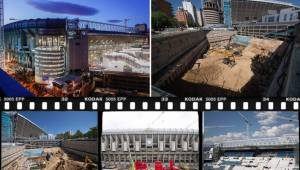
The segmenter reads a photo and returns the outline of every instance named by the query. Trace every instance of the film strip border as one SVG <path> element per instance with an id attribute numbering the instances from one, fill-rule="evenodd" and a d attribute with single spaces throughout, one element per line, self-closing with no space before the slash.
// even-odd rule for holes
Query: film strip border
<path id="1" fill-rule="evenodd" d="M 291 111 L 299 111 L 299 106 L 300 98 L 237 98 L 215 97 L 196 97 L 176 98 L 172 97 L 152 98 L 140 98 L 118 97 L 99 97 L 77 98 L 28 98 L 18 97 L 12 98 L 0 98 L 0 109 L 6 111 L 31 110 L 71 110 L 110 111 L 181 111 L 193 111 L 218 110 L 222 111 L 247 110 L 274 110 L 278 111 L 282 110 Z"/>

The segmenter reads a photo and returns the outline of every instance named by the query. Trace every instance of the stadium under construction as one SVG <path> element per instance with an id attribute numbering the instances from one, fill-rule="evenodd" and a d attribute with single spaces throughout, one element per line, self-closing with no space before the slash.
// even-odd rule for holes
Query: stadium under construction
<path id="1" fill-rule="evenodd" d="M 14 112 L 1 112 L 1 170 L 22 169 L 44 169 L 48 170 L 59 169 L 72 169 L 76 170 L 83 169 L 97 169 L 98 155 L 98 140 L 90 138 L 88 139 L 57 139 L 43 130 L 42 128 L 21 114 Z"/>
<path id="2" fill-rule="evenodd" d="M 143 30 L 139 27 L 130 27 L 76 19 L 35 19 L 23 20 L 11 23 L 4 26 L 5 71 L 9 74 L 17 77 L 18 71 L 23 70 L 27 72 L 33 83 L 37 83 L 51 88 L 50 96 L 74 95 L 85 96 L 88 94 L 93 94 L 104 95 L 93 91 L 98 88 L 108 89 L 113 87 L 109 85 L 116 81 L 121 82 L 118 86 L 119 90 L 129 91 L 131 90 L 144 93 L 149 93 L 149 72 L 150 68 L 149 55 L 149 37 L 146 24 Z M 32 91 L 32 86 L 21 79 L 21 84 L 26 84 L 25 87 Z M 101 83 L 107 85 L 103 87 L 97 87 Z M 84 76 L 89 77 L 84 80 Z M 100 78 L 101 82 L 97 82 Z"/>
<path id="3" fill-rule="evenodd" d="M 203 159 L 203 169 L 206 170 L 216 169 L 220 170 L 225 169 L 230 169 L 234 170 L 243 169 L 272 169 L 276 170 L 283 169 L 299 169 L 299 136 L 293 135 L 287 135 L 282 137 L 261 138 L 257 139 L 239 140 L 226 141 L 214 144 L 204 143 L 202 155 Z"/>
<path id="4" fill-rule="evenodd" d="M 132 129 L 128 130 L 104 130 L 101 137 L 101 162 L 104 169 L 108 168 L 127 169 L 129 168 L 132 161 L 144 163 L 147 168 L 157 168 L 170 163 L 170 166 L 175 166 L 181 169 L 191 169 L 189 170 L 199 169 L 199 132 L 195 130 L 173 129 Z"/>

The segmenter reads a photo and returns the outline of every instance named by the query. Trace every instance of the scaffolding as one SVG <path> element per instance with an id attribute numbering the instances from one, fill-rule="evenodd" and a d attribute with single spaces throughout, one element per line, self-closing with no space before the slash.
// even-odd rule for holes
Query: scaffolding
<path id="1" fill-rule="evenodd" d="M 11 117 L 8 113 L 2 112 L 1 115 L 1 140 L 4 141 L 10 141 L 13 137 L 13 121 Z"/>

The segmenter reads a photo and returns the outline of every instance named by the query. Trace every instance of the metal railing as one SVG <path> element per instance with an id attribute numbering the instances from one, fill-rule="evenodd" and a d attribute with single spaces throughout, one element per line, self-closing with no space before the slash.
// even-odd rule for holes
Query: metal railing
<path id="1" fill-rule="evenodd" d="M 67 20 L 67 29 L 70 30 L 74 30 L 78 29 L 83 30 L 91 30 L 107 32 L 128 33 L 132 33 L 133 34 L 140 33 L 133 27 L 127 27 L 119 25 L 110 24 L 98 22 L 85 20 L 74 19 L 72 20 Z"/>
<path id="2" fill-rule="evenodd" d="M 221 143 L 221 146 L 224 148 L 243 147 L 250 146 L 272 146 L 291 145 L 295 145 L 299 143 L 299 136 L 295 136 L 297 135 L 293 136 L 276 137 L 270 138 L 261 138 L 245 140 L 241 140 L 227 141 Z"/>

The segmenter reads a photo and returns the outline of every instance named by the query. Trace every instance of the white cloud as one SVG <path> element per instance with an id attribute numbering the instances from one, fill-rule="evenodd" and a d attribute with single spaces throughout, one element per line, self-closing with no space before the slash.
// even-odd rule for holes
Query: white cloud
<path id="1" fill-rule="evenodd" d="M 112 129 L 135 129 L 156 128 L 163 129 L 173 128 L 180 129 L 180 128 L 184 129 L 188 127 L 190 129 L 198 129 L 198 112 L 165 112 L 161 115 L 161 111 L 156 112 L 104 112 L 103 117 L 103 130 Z"/>
<path id="2" fill-rule="evenodd" d="M 276 123 L 278 118 L 278 112 L 274 111 L 266 111 L 264 112 L 256 112 L 256 118 L 258 119 L 258 123 L 262 125 L 270 125 Z"/>
<path id="3" fill-rule="evenodd" d="M 287 124 L 282 124 L 277 126 L 273 126 L 267 127 L 269 126 L 263 126 L 258 130 L 254 132 L 252 136 L 255 137 L 277 137 L 282 136 L 286 134 L 298 134 L 299 129 L 300 128 L 295 126 L 297 125 L 289 123 Z"/>
<path id="4" fill-rule="evenodd" d="M 220 143 L 221 142 L 231 140 L 237 140 L 246 139 L 246 137 L 245 133 L 237 132 L 229 132 L 223 135 L 221 135 L 209 137 L 204 138 L 204 142 Z"/>

